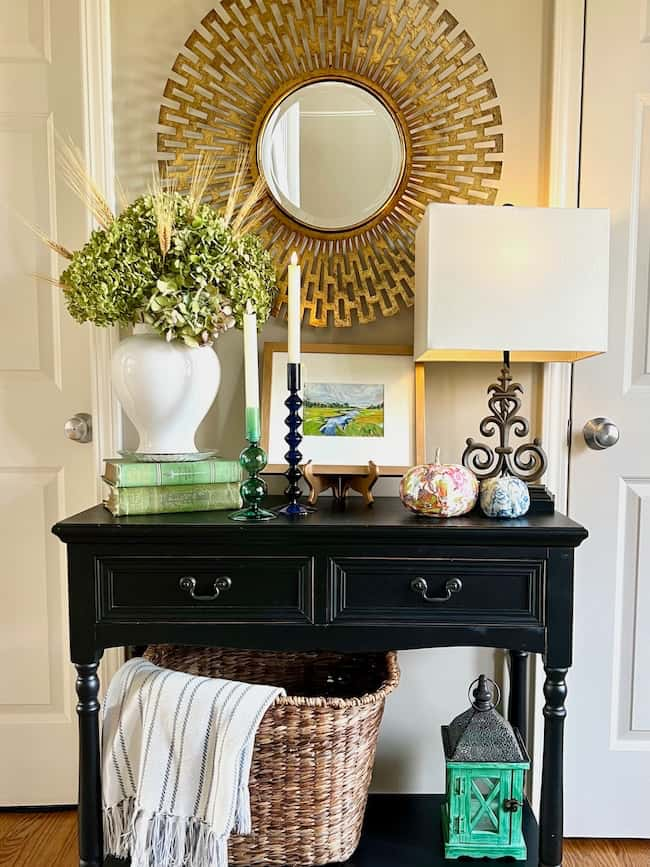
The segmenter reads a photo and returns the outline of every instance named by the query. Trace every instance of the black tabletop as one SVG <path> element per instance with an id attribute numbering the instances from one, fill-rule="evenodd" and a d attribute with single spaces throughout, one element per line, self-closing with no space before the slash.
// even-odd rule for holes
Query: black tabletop
<path id="1" fill-rule="evenodd" d="M 54 533 L 66 542 L 127 537 L 155 537 L 161 542 L 167 537 L 205 538 L 205 533 L 210 530 L 216 536 L 240 539 L 242 533 L 248 535 L 252 541 L 267 535 L 326 533 L 348 538 L 358 533 L 396 536 L 402 534 L 414 534 L 421 543 L 448 543 L 533 544 L 577 546 L 588 536 L 587 532 L 582 526 L 558 512 L 551 514 L 533 514 L 517 519 L 489 519 L 477 510 L 467 516 L 445 519 L 420 517 L 406 510 L 397 497 L 377 497 L 373 506 L 366 506 L 359 497 L 346 500 L 345 508 L 337 508 L 333 500 L 321 499 L 315 512 L 304 518 L 290 519 L 282 517 L 266 522 L 237 523 L 229 520 L 228 511 L 217 511 L 123 517 L 115 518 L 101 504 L 57 523 L 53 528 Z M 269 497 L 265 505 L 271 509 L 283 504 L 283 497 Z"/>

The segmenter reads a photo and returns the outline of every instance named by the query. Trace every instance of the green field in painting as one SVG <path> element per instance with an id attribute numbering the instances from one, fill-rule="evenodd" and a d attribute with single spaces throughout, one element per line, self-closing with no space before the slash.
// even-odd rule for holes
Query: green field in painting
<path id="1" fill-rule="evenodd" d="M 303 408 L 303 436 L 329 436 L 364 437 L 382 437 L 384 433 L 384 416 L 383 407 L 372 407 L 364 409 L 359 409 L 355 407 L 329 407 L 318 405 L 305 404 Z M 329 434 L 320 431 L 328 419 L 341 417 L 350 412 L 357 412 L 356 416 L 344 426 L 340 426 L 332 424 L 329 428 L 334 432 Z"/>

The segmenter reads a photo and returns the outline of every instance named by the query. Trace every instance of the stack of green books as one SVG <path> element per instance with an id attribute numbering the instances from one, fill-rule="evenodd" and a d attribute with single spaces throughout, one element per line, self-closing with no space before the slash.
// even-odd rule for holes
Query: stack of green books
<path id="1" fill-rule="evenodd" d="M 239 489 L 242 478 L 242 468 L 237 460 L 214 459 L 191 462 L 171 462 L 147 463 L 118 459 L 106 460 L 103 479 L 109 485 L 109 493 L 104 503 L 107 509 L 115 516 L 136 515 L 236 509 L 242 507 Z"/>

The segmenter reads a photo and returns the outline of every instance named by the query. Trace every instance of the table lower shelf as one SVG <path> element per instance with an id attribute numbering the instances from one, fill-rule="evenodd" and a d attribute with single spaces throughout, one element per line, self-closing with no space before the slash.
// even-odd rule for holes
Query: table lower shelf
<path id="1" fill-rule="evenodd" d="M 427 867 L 450 867 L 454 865 L 472 863 L 465 860 L 448 860 L 444 858 L 440 814 L 444 796 L 440 795 L 371 795 L 368 803 L 361 842 L 355 854 L 347 863 L 351 867 Z M 524 867 L 537 867 L 538 837 L 537 823 L 527 802 L 524 807 L 523 824 L 528 851 L 528 859 L 524 862 L 507 859 L 507 863 Z M 486 859 L 481 862 L 487 865 L 500 863 Z"/>
<path id="2" fill-rule="evenodd" d="M 448 860 L 444 858 L 440 818 L 440 810 L 444 795 L 386 795 L 376 794 L 370 796 L 360 845 L 353 857 L 346 862 L 347 867 L 443 867 L 471 863 L 466 860 Z M 538 837 L 537 823 L 527 802 L 524 807 L 523 826 L 529 855 L 525 862 L 508 859 L 503 862 L 522 867 L 537 867 Z M 105 867 L 125 867 L 126 862 L 108 858 L 105 862 Z M 501 863 L 486 859 L 483 863 L 487 865 Z"/>

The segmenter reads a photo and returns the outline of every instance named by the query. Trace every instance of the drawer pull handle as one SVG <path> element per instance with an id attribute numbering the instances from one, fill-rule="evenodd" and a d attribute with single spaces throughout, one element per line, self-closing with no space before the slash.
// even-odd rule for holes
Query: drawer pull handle
<path id="1" fill-rule="evenodd" d="M 195 591 L 197 582 L 195 577 L 190 576 L 185 576 L 180 578 L 179 583 L 179 588 L 183 591 L 188 593 L 193 600 L 200 601 L 213 601 L 219 598 L 220 594 L 230 589 L 232 585 L 232 581 L 230 577 L 226 576 L 222 576 L 215 579 L 213 586 L 214 592 L 212 595 L 204 595 L 196 594 Z"/>
<path id="2" fill-rule="evenodd" d="M 459 593 L 462 589 L 462 582 L 460 578 L 451 578 L 446 581 L 445 586 L 446 595 L 437 597 L 428 595 L 428 585 L 427 580 L 421 577 L 416 577 L 411 582 L 410 587 L 413 592 L 419 594 L 424 601 L 431 603 L 443 603 L 449 601 L 454 594 Z"/>

